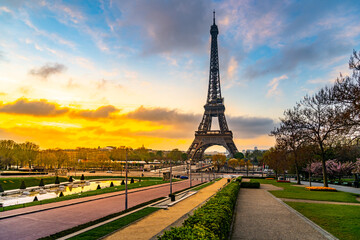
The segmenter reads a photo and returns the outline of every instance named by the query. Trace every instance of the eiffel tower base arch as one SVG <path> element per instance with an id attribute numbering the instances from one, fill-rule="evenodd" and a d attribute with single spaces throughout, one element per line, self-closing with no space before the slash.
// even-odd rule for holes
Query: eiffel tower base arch
<path id="1" fill-rule="evenodd" d="M 195 138 L 189 149 L 187 153 L 189 158 L 190 158 L 194 161 L 198 161 L 201 160 L 206 149 L 212 146 L 217 145 L 222 146 L 227 149 L 231 156 L 233 157 L 236 152 L 238 152 L 234 142 L 233 141 L 232 132 L 230 131 L 223 133 L 216 131 L 209 131 L 211 132 L 203 133 L 197 133 L 195 134 Z"/>

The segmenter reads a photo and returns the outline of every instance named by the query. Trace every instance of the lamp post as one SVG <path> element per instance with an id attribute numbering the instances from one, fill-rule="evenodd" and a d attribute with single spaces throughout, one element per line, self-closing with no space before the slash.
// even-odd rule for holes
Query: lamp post
<path id="1" fill-rule="evenodd" d="M 172 194 L 172 163 L 171 159 L 169 159 L 170 163 L 170 194 Z"/>
<path id="2" fill-rule="evenodd" d="M 190 157 L 189 162 L 189 175 L 190 183 L 190 187 L 192 187 L 192 183 L 191 174 L 191 160 L 192 160 Z"/>
<path id="3" fill-rule="evenodd" d="M 126 171 L 125 176 L 125 210 L 129 209 L 128 208 L 128 189 L 127 185 L 128 181 L 128 168 L 127 153 L 127 148 L 125 148 L 125 162 L 126 160 L 125 167 L 125 173 Z"/>

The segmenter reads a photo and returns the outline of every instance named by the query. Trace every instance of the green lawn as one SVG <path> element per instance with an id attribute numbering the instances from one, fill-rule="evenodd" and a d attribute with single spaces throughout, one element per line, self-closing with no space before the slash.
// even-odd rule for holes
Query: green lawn
<path id="1" fill-rule="evenodd" d="M 314 222 L 338 238 L 341 239 L 351 240 L 360 239 L 360 206 L 339 205 L 327 204 L 317 204 L 294 202 L 285 202 L 290 206 L 295 209 Z"/>
<path id="2" fill-rule="evenodd" d="M 74 240 L 80 240 L 78 239 L 85 240 L 98 239 L 119 229 L 152 213 L 160 209 L 152 207 L 148 207 L 143 209 L 116 220 L 101 226 L 93 229 L 81 234 L 71 238 L 69 239 Z"/>
<path id="3" fill-rule="evenodd" d="M 348 202 L 355 203 L 359 203 L 356 199 L 357 195 L 355 194 L 344 192 L 333 192 L 311 191 L 307 190 L 303 187 L 293 186 L 293 183 L 279 183 L 275 180 L 257 179 L 251 179 L 250 182 L 259 182 L 263 184 L 272 184 L 276 186 L 284 188 L 284 190 L 268 191 L 278 198 L 303 199 L 314 200 L 325 201 Z"/>
<path id="4" fill-rule="evenodd" d="M 42 180 L 43 178 L 45 186 L 47 184 L 54 184 L 55 182 L 55 178 L 57 177 L 50 177 L 43 176 L 39 177 L 18 177 L 0 178 L 0 185 L 1 183 L 3 189 L 6 190 L 19 189 L 22 181 L 24 180 L 26 187 L 38 186 L 40 182 L 41 178 Z M 63 177 L 59 177 L 60 182 L 64 182 L 69 180 L 68 179 Z"/>
<path id="5" fill-rule="evenodd" d="M 67 200 L 80 198 L 84 197 L 97 195 L 107 193 L 121 191 L 125 190 L 125 185 L 120 185 L 122 186 L 118 186 L 101 189 L 92 191 L 84 192 L 80 194 L 76 194 L 50 199 L 23 204 L 5 207 L 4 208 L 0 208 L 0 212 L 25 207 L 43 204 L 62 201 Z M 150 186 L 166 183 L 170 182 L 168 181 L 151 181 L 150 180 L 146 181 L 136 182 L 132 184 L 128 184 L 128 189 L 132 189 Z"/>

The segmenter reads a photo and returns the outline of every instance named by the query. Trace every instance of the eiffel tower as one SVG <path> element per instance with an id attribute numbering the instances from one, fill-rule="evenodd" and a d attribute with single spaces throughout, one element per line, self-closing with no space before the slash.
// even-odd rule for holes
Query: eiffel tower
<path id="1" fill-rule="evenodd" d="M 204 152 L 209 146 L 218 145 L 225 147 L 232 157 L 238 151 L 234 143 L 232 131 L 229 130 L 224 113 L 225 112 L 224 99 L 222 98 L 220 84 L 219 62 L 218 51 L 217 37 L 219 33 L 217 25 L 215 23 L 215 10 L 213 13 L 213 24 L 210 29 L 211 39 L 211 50 L 210 63 L 209 84 L 206 104 L 204 106 L 205 111 L 201 122 L 198 128 L 198 131 L 195 131 L 195 138 L 187 152 L 189 158 L 196 161 L 201 160 Z M 212 118 L 217 117 L 218 119 L 220 130 L 211 130 Z"/>

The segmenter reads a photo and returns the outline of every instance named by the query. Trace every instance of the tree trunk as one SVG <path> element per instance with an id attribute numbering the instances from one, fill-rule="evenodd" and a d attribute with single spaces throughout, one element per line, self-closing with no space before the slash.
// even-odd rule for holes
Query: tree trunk
<path id="1" fill-rule="evenodd" d="M 323 148 L 322 144 L 320 144 L 322 161 L 323 175 L 324 187 L 328 187 L 328 181 L 326 167 L 325 153 Z"/>
<path id="2" fill-rule="evenodd" d="M 295 154 L 295 160 L 294 158 L 295 163 L 295 167 L 297 179 L 297 184 L 301 185 L 299 184 L 301 184 L 300 180 L 299 169 L 297 168 L 299 168 L 297 160 L 297 154 Z"/>

